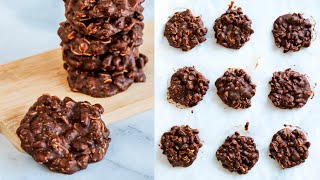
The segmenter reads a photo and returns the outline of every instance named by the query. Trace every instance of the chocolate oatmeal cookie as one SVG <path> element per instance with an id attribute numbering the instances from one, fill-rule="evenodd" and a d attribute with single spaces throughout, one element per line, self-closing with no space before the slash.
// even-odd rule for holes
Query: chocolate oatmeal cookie
<path id="1" fill-rule="evenodd" d="M 181 167 L 187 167 L 191 165 L 197 157 L 199 150 L 202 146 L 199 136 L 198 137 L 199 132 L 197 129 L 193 129 L 187 125 L 185 126 L 173 126 L 170 131 L 167 132 L 162 135 L 161 140 L 161 149 L 163 150 L 163 154 L 165 154 L 170 164 L 174 167 L 180 166 Z"/>
<path id="2" fill-rule="evenodd" d="M 103 159 L 109 146 L 110 140 L 109 135 L 110 133 L 101 119 L 101 115 L 104 110 L 100 104 L 91 105 L 89 102 L 76 102 L 68 97 L 61 100 L 57 96 L 42 95 L 29 110 L 21 122 L 20 126 L 17 130 L 17 134 L 21 141 L 21 145 L 22 149 L 32 156 L 35 161 L 46 166 L 52 171 L 68 174 L 71 174 L 83 169 L 86 169 L 89 163 L 97 162 Z"/>
<path id="3" fill-rule="evenodd" d="M 251 137 L 246 136 L 242 136 L 237 132 L 235 132 L 235 134 L 231 136 L 228 136 L 224 143 L 220 146 L 216 153 L 216 157 L 218 161 L 221 161 L 223 167 L 227 169 L 231 172 L 236 172 L 239 174 L 247 174 L 251 168 L 255 165 L 259 158 L 259 152 L 256 147 L 256 145 Z"/>
<path id="4" fill-rule="evenodd" d="M 243 109 L 251 107 L 251 98 L 255 95 L 256 89 L 256 85 L 251 81 L 251 77 L 242 69 L 237 69 L 229 68 L 224 74 L 224 75 L 216 80 L 215 85 L 217 89 L 217 93 L 218 95 L 225 104 L 235 109 L 239 109 L 239 108 Z"/>
<path id="5" fill-rule="evenodd" d="M 165 28 L 164 35 L 167 39 L 170 45 L 176 48 L 180 48 L 184 51 L 188 51 L 195 47 L 197 45 L 205 41 L 207 41 L 206 40 L 205 36 L 207 32 L 207 28 L 204 25 L 202 21 L 200 16 L 196 17 L 194 17 L 189 9 L 185 10 L 187 11 L 181 12 L 176 12 L 166 24 Z"/>
<path id="6" fill-rule="evenodd" d="M 311 143 L 307 141 L 307 139 L 305 135 L 301 130 L 295 129 L 293 130 L 289 128 L 284 128 L 276 133 L 273 137 L 269 147 L 270 153 L 270 157 L 276 160 L 280 165 L 282 169 L 289 168 L 296 166 L 302 163 L 307 159 L 309 154 L 308 150 L 311 145 Z"/>
<path id="7" fill-rule="evenodd" d="M 102 55 L 92 56 L 79 56 L 72 53 L 72 52 L 68 50 L 64 50 L 63 53 L 63 60 L 70 66 L 74 68 L 76 68 L 80 70 L 100 70 L 108 72 L 117 71 L 123 71 L 134 70 L 135 67 L 136 69 L 136 60 L 139 56 L 139 53 L 137 48 L 133 48 L 127 55 L 123 56 L 120 55 L 115 53 L 114 54 L 110 53 L 107 53 Z M 141 65 L 144 66 L 144 64 Z"/>
<path id="8" fill-rule="evenodd" d="M 251 27 L 252 22 L 247 15 L 245 15 L 240 7 L 237 8 L 233 6 L 233 2 L 232 2 L 228 10 L 217 19 L 215 21 L 213 28 L 215 32 L 215 38 L 217 39 L 217 43 L 225 47 L 233 49 L 240 49 L 244 44 L 250 40 L 250 35 L 254 33 L 254 31 Z"/>
<path id="9" fill-rule="evenodd" d="M 294 13 L 292 14 L 286 14 L 281 16 L 276 19 L 274 23 L 272 32 L 273 34 L 276 46 L 280 48 L 282 47 L 284 48 L 283 52 L 285 53 L 289 51 L 299 51 L 301 47 L 309 47 L 311 43 L 313 27 L 309 19 L 303 18 L 303 15 L 299 13 L 299 14 Z"/>
<path id="10" fill-rule="evenodd" d="M 83 21 L 77 21 L 72 19 L 72 15 L 71 17 L 67 16 L 67 19 L 71 26 L 78 32 L 84 35 L 87 35 L 95 37 L 99 39 L 108 39 L 109 37 L 114 35 L 120 32 L 127 32 L 131 30 L 136 24 L 141 24 L 143 19 L 143 15 L 142 14 L 138 12 L 130 16 L 117 18 L 101 18 L 91 19 Z"/>
<path id="11" fill-rule="evenodd" d="M 271 86 L 271 91 L 269 95 L 269 97 L 272 102 L 275 106 L 284 109 L 302 108 L 307 102 L 309 98 L 312 94 L 313 93 L 310 86 L 309 82 L 305 75 L 303 75 L 298 72 L 294 71 L 290 69 L 288 69 L 283 72 L 279 71 L 280 72 L 274 72 L 271 80 L 269 83 Z"/>
<path id="12" fill-rule="evenodd" d="M 171 79 L 171 83 L 168 89 L 167 95 L 168 97 L 169 102 L 174 102 L 185 107 L 192 107 L 197 105 L 203 98 L 203 97 L 206 93 L 209 87 L 209 80 L 207 80 L 203 74 L 199 72 L 193 67 L 186 67 L 179 69 L 172 75 Z"/>
<path id="13" fill-rule="evenodd" d="M 89 56 L 93 56 L 100 55 L 104 54 L 108 52 L 111 53 L 111 52 L 118 53 L 123 56 L 127 55 L 131 50 L 133 48 L 140 46 L 143 42 L 142 38 L 144 25 L 142 22 L 134 25 L 132 29 L 127 32 L 121 32 L 108 38 L 103 40 L 88 36 L 83 35 L 74 30 L 68 21 L 64 21 L 66 22 L 61 23 L 58 32 L 58 34 L 62 40 L 61 45 L 64 50 L 70 51 L 75 55 L 82 56 L 80 55 Z"/>
<path id="14" fill-rule="evenodd" d="M 137 65 L 136 69 L 129 71 L 115 71 L 111 72 L 99 71 L 82 71 L 73 68 L 65 64 L 65 68 L 68 72 L 68 76 L 67 79 L 70 87 L 72 91 L 76 92 L 80 92 L 94 97 L 109 97 L 124 91 L 130 87 L 132 83 L 137 82 L 145 82 L 146 77 L 141 67 L 143 65 Z M 147 61 L 147 57 L 141 54 L 139 58 L 137 58 L 136 63 L 141 64 L 145 64 Z"/>
<path id="15" fill-rule="evenodd" d="M 91 1 L 85 0 L 64 0 L 66 9 L 66 14 L 68 17 L 68 14 L 72 13 L 74 17 L 72 18 L 78 21 L 82 21 L 94 18 L 109 17 L 115 18 L 124 17 L 132 15 L 135 11 L 142 12 L 144 8 L 140 5 L 145 1 L 143 0 L 89 0 Z"/>

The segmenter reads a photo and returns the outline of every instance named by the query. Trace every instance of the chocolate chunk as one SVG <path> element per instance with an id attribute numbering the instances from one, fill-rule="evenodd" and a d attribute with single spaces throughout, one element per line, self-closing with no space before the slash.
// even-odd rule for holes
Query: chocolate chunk
<path id="1" fill-rule="evenodd" d="M 75 17 L 73 18 L 79 21 L 83 21 L 88 19 L 106 17 L 124 17 L 132 15 L 135 11 L 139 11 L 142 12 L 144 8 L 140 5 L 145 1 L 143 0 L 88 0 L 64 0 L 66 9 L 66 13 L 67 15 L 71 13 L 73 13 Z"/>
<path id="2" fill-rule="evenodd" d="M 204 25 L 202 21 L 200 16 L 196 17 L 194 17 L 189 9 L 185 10 L 187 11 L 181 12 L 176 12 L 166 24 L 165 28 L 164 35 L 167 39 L 170 45 L 176 48 L 180 48 L 184 51 L 188 51 L 195 47 L 197 45 L 205 41 L 207 41 L 206 40 L 205 36 L 207 32 L 207 28 Z"/>
<path id="3" fill-rule="evenodd" d="M 61 23 L 59 28 L 58 33 L 62 41 L 61 45 L 64 50 L 71 51 L 74 55 L 78 55 L 78 56 L 82 55 L 89 56 L 101 55 L 107 53 L 107 52 L 111 53 L 118 53 L 123 56 L 128 54 L 131 50 L 131 49 L 139 46 L 143 43 L 142 36 L 142 31 L 144 26 L 143 23 L 138 23 L 134 25 L 132 29 L 127 32 L 121 32 L 106 39 L 102 40 L 89 36 L 83 35 L 74 30 L 68 21 L 64 21 L 66 22 Z"/>
<path id="4" fill-rule="evenodd" d="M 80 92 L 94 97 L 109 97 L 124 91 L 130 87 L 132 83 L 137 82 L 145 82 L 146 78 L 144 73 L 139 64 L 144 64 L 147 62 L 147 58 L 144 55 L 140 54 L 140 57 L 136 61 L 138 64 L 136 70 L 126 71 L 116 71 L 112 72 L 98 71 L 97 70 L 93 71 L 82 71 L 73 68 L 66 64 L 65 63 L 65 68 L 68 72 L 68 77 L 67 77 L 69 85 L 72 91 L 76 92 Z"/>
<path id="5" fill-rule="evenodd" d="M 113 53 L 107 53 L 102 55 L 92 56 L 79 56 L 72 53 L 72 52 L 68 50 L 64 50 L 63 53 L 63 60 L 70 66 L 74 68 L 76 68 L 80 70 L 102 70 L 108 72 L 118 71 L 133 70 L 136 68 L 136 60 L 139 56 L 139 52 L 137 48 L 133 48 L 127 55 L 123 56 L 120 55 L 116 53 L 112 54 Z"/>
<path id="6" fill-rule="evenodd" d="M 251 81 L 251 77 L 242 69 L 237 69 L 229 68 L 224 74 L 224 75 L 216 80 L 215 85 L 217 89 L 217 93 L 218 95 L 225 104 L 235 109 L 239 109 L 239 108 L 243 109 L 251 107 L 251 98 L 255 95 L 256 89 L 256 85 Z"/>
<path id="7" fill-rule="evenodd" d="M 305 134 L 301 131 L 297 129 L 284 128 L 276 133 L 273 137 L 269 147 L 270 153 L 270 157 L 276 160 L 280 165 L 282 169 L 289 168 L 299 165 L 301 163 L 305 162 L 309 155 L 308 150 L 311 145 L 311 143 L 307 141 Z"/>
<path id="8" fill-rule="evenodd" d="M 202 100 L 208 89 L 209 84 L 209 80 L 207 80 L 203 74 L 199 72 L 193 67 L 186 67 L 179 69 L 172 75 L 171 79 L 171 83 L 168 89 L 168 93 L 167 94 L 169 102 L 173 101 L 174 102 L 186 107 L 191 107 L 195 106 Z"/>
<path id="9" fill-rule="evenodd" d="M 275 43 L 278 48 L 282 47 L 284 48 L 283 52 L 285 53 L 289 51 L 299 51 L 301 47 L 309 47 L 311 43 L 312 37 L 312 33 L 313 27 L 309 19 L 303 18 L 302 14 L 298 14 L 294 13 L 292 14 L 286 14 L 281 16 L 276 19 L 274 23 L 272 32 L 274 37 Z"/>
<path id="10" fill-rule="evenodd" d="M 249 122 L 246 122 L 245 126 L 245 130 L 248 131 L 249 129 Z"/>
<path id="11" fill-rule="evenodd" d="M 130 16 L 117 18 L 101 18 L 91 19 L 83 21 L 78 21 L 74 20 L 72 15 L 68 16 L 67 17 L 68 21 L 73 28 L 78 32 L 84 35 L 88 35 L 101 39 L 108 39 L 109 37 L 114 35 L 120 32 L 127 32 L 131 30 L 136 24 L 141 24 L 143 19 L 143 15 L 140 13 L 134 13 L 136 14 Z"/>
<path id="12" fill-rule="evenodd" d="M 217 39 L 217 43 L 225 47 L 233 49 L 240 49 L 244 44 L 250 40 L 250 35 L 254 33 L 254 31 L 251 27 L 252 22 L 247 15 L 245 15 L 240 7 L 236 8 L 233 5 L 234 2 L 232 2 L 228 10 L 217 19 L 215 21 L 213 28 L 215 32 L 215 38 Z"/>
<path id="13" fill-rule="evenodd" d="M 259 158 L 259 152 L 256 148 L 256 145 L 251 137 L 243 136 L 242 136 L 237 132 L 235 132 L 235 134 L 231 136 L 228 136 L 225 141 L 219 148 L 216 153 L 216 157 L 218 161 L 221 161 L 223 167 L 227 169 L 231 172 L 236 172 L 239 174 L 247 174 L 251 168 L 255 165 Z"/>
<path id="14" fill-rule="evenodd" d="M 187 167 L 191 165 L 197 157 L 198 152 L 199 150 L 202 146 L 199 136 L 198 137 L 199 132 L 197 129 L 193 129 L 187 125 L 185 126 L 173 126 L 170 131 L 164 133 L 161 138 L 161 149 L 163 150 L 163 154 L 165 154 L 170 164 L 174 167 L 180 166 L 181 167 Z"/>
<path id="15" fill-rule="evenodd" d="M 269 95 L 269 97 L 275 106 L 284 109 L 302 108 L 307 102 L 312 93 L 308 79 L 303 75 L 297 72 L 290 69 L 288 69 L 283 72 L 274 72 L 271 80 L 269 83 L 271 86 L 271 91 Z"/>
<path id="16" fill-rule="evenodd" d="M 110 140 L 109 135 L 110 133 L 101 119 L 101 115 L 104 110 L 100 104 L 91 105 L 89 102 L 76 102 L 68 97 L 61 100 L 57 96 L 42 95 L 29 110 L 21 122 L 20 126 L 17 130 L 17 134 L 21 141 L 21 145 L 22 149 L 32 156 L 35 161 L 46 166 L 52 171 L 68 174 L 71 174 L 83 169 L 86 169 L 89 163 L 97 162 L 103 159 L 109 146 Z"/>

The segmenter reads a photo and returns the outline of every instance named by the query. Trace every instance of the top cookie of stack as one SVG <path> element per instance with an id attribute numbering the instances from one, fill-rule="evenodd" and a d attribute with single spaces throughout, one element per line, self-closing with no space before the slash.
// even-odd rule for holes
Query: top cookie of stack
<path id="1" fill-rule="evenodd" d="M 143 68 L 147 62 L 147 58 L 139 52 L 138 48 L 143 42 L 142 38 L 144 25 L 142 13 L 144 9 L 142 6 L 143 0 L 64 0 L 65 4 L 65 14 L 67 21 L 61 23 L 58 33 L 62 41 L 61 44 L 63 51 L 63 59 L 65 62 L 65 68 L 68 72 L 68 82 L 72 91 L 81 92 L 96 97 L 106 97 L 114 95 L 125 90 L 134 82 L 145 82 L 145 76 Z"/>

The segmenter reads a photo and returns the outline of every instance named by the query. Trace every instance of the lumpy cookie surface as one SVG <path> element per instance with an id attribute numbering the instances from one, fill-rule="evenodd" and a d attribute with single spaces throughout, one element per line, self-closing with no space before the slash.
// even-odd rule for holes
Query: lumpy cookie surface
<path id="1" fill-rule="evenodd" d="M 166 24 L 165 27 L 164 35 L 167 39 L 170 45 L 176 48 L 182 49 L 184 51 L 188 51 L 206 40 L 205 36 L 207 32 L 207 28 L 204 25 L 202 21 L 200 16 L 196 17 L 194 17 L 189 9 L 185 10 L 187 11 L 180 12 L 176 12 Z"/>
<path id="2" fill-rule="evenodd" d="M 276 46 L 280 48 L 282 47 L 284 48 L 283 52 L 285 53 L 289 51 L 294 51 L 292 52 L 298 51 L 303 47 L 309 47 L 311 43 L 313 27 L 309 19 L 304 18 L 302 14 L 298 13 L 300 14 L 292 13 L 294 14 L 286 14 L 279 17 L 274 21 L 272 33 L 273 33 L 274 38 Z"/>
<path id="3" fill-rule="evenodd" d="M 161 149 L 163 150 L 163 154 L 165 154 L 170 164 L 174 167 L 180 166 L 181 167 L 187 167 L 191 165 L 197 157 L 199 150 L 202 146 L 199 136 L 198 137 L 199 132 L 197 129 L 193 129 L 187 125 L 188 126 L 173 126 L 170 131 L 164 133 L 161 138 Z"/>
<path id="4" fill-rule="evenodd" d="M 237 69 L 229 68 L 224 74 L 224 75 L 216 80 L 215 85 L 217 89 L 217 93 L 218 95 L 225 104 L 235 109 L 243 109 L 251 107 L 251 98 L 255 95 L 256 89 L 256 85 L 251 81 L 251 77 L 242 69 Z"/>
<path id="5" fill-rule="evenodd" d="M 215 32 L 215 37 L 217 41 L 217 43 L 225 47 L 233 49 L 240 49 L 244 44 L 250 40 L 250 36 L 254 33 L 254 31 L 251 27 L 252 22 L 247 15 L 245 15 L 240 7 L 239 8 L 235 8 L 232 3 L 229 7 L 229 9 L 217 19 L 215 21 L 213 28 Z"/>
<path id="6" fill-rule="evenodd" d="M 107 52 L 111 53 L 115 52 L 123 56 L 127 55 L 133 48 L 140 46 L 143 42 L 142 37 L 143 33 L 142 32 L 144 25 L 143 23 L 138 23 L 134 25 L 132 29 L 127 32 L 121 32 L 108 38 L 103 40 L 99 39 L 89 36 L 83 35 L 79 33 L 73 29 L 69 22 L 65 21 L 65 22 L 61 23 L 58 32 L 58 34 L 62 40 L 61 45 L 64 50 L 71 51 L 75 55 L 82 56 L 92 56 L 101 55 L 107 53 Z"/>
<path id="7" fill-rule="evenodd" d="M 255 165 L 259 158 L 259 152 L 256 147 L 256 145 L 251 137 L 246 136 L 242 136 L 237 132 L 231 136 L 228 136 L 225 141 L 219 148 L 216 153 L 216 156 L 217 160 L 221 162 L 223 167 L 227 169 L 231 172 L 236 172 L 239 174 L 247 174 L 251 168 Z"/>
<path id="8" fill-rule="evenodd" d="M 203 97 L 206 93 L 209 87 L 209 80 L 205 78 L 205 76 L 201 73 L 197 71 L 194 67 L 185 67 L 180 69 L 179 69 L 173 74 L 171 78 L 170 85 L 168 88 L 167 96 L 169 102 L 173 102 L 183 106 L 186 107 L 192 107 L 198 104 L 203 98 Z"/>
<path id="9" fill-rule="evenodd" d="M 114 71 L 110 72 L 102 71 L 83 71 L 73 68 L 66 64 L 64 66 L 68 73 L 68 77 L 67 78 L 70 89 L 75 92 L 78 92 L 89 95 L 93 97 L 109 97 L 117 94 L 126 90 L 135 82 L 145 82 L 146 78 L 144 71 L 143 73 L 143 68 L 149 59 L 141 53 L 140 55 L 136 60 L 136 66 L 133 70 L 127 71 Z"/>
<path id="10" fill-rule="evenodd" d="M 289 128 L 284 128 L 276 133 L 273 137 L 271 142 L 269 146 L 270 156 L 272 158 L 276 160 L 283 169 L 288 168 L 290 168 L 298 165 L 302 163 L 307 159 L 309 154 L 308 150 L 311 145 L 311 144 L 307 139 L 305 135 L 301 130 L 295 129 L 293 130 Z"/>
<path id="11" fill-rule="evenodd" d="M 66 13 L 67 15 L 72 13 L 75 19 L 79 21 L 81 21 L 94 18 L 109 17 L 114 17 L 118 18 L 121 17 L 125 17 L 131 15 L 136 11 L 141 11 L 141 4 L 145 1 L 143 0 L 64 0 L 66 9 Z"/>
<path id="12" fill-rule="evenodd" d="M 275 106 L 284 109 L 302 108 L 307 102 L 309 98 L 312 94 L 313 93 L 311 89 L 310 84 L 306 76 L 299 73 L 290 69 L 288 69 L 283 72 L 279 71 L 280 72 L 274 72 L 271 80 L 269 83 L 271 87 L 271 91 L 269 95 L 269 97 L 272 102 Z"/>
<path id="13" fill-rule="evenodd" d="M 21 141 L 21 145 L 22 149 L 32 156 L 35 161 L 46 166 L 52 171 L 69 174 L 71 174 L 83 169 L 86 169 L 89 163 L 97 162 L 103 159 L 109 146 L 110 140 L 109 135 L 110 133 L 101 119 L 101 115 L 104 111 L 101 105 L 98 104 L 92 105 L 88 102 L 76 102 L 68 97 L 61 100 L 57 96 L 42 95 L 37 101 L 29 110 L 21 122 L 20 126 L 17 130 L 17 134 Z"/>

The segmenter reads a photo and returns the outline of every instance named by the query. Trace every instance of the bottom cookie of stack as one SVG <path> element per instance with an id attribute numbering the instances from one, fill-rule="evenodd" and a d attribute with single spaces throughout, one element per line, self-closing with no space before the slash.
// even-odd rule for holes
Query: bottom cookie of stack
<path id="1" fill-rule="evenodd" d="M 79 92 L 95 97 L 109 97 L 124 91 L 128 89 L 134 82 L 145 82 L 146 78 L 143 68 L 148 61 L 147 57 L 143 54 L 139 54 L 139 55 L 135 60 L 135 66 L 129 69 L 125 69 L 121 71 L 114 70 L 112 71 L 96 70 L 90 71 L 84 70 L 80 70 L 69 65 L 69 64 L 65 63 L 64 66 L 68 73 L 68 78 L 67 76 L 69 86 L 73 92 Z"/>

